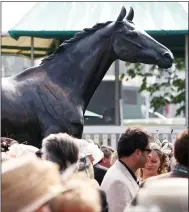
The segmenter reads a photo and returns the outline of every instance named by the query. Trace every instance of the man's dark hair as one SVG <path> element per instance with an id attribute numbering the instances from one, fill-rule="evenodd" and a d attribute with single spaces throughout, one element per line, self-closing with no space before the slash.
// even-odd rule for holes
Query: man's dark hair
<path id="1" fill-rule="evenodd" d="M 79 154 L 79 150 L 76 143 L 74 142 L 76 142 L 74 138 L 65 133 L 61 133 L 57 134 L 52 134 L 45 138 L 42 143 L 42 148 L 44 152 L 47 157 L 47 159 L 58 164 L 60 166 L 60 170 L 64 170 L 64 169 L 68 168 L 68 166 L 77 162 L 78 160 Z"/>
<path id="2" fill-rule="evenodd" d="M 187 129 L 184 130 L 177 135 L 174 147 L 174 156 L 178 163 L 187 167 L 188 167 L 188 153 L 189 149 L 188 151 L 189 139 L 189 130 Z"/>
<path id="3" fill-rule="evenodd" d="M 128 156 L 132 155 L 135 151 L 136 149 L 145 150 L 151 138 L 151 135 L 146 131 L 142 128 L 138 127 L 129 127 L 120 137 L 118 141 L 117 151 L 118 155 L 118 159 L 119 158 L 123 156 Z"/>

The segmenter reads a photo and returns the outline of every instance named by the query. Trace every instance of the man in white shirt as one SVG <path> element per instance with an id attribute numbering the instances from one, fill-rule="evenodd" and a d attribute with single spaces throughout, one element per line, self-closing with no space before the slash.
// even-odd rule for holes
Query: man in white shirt
<path id="1" fill-rule="evenodd" d="M 136 127 L 132 127 L 127 129 L 125 133 L 122 134 L 118 142 L 117 152 L 118 154 L 118 160 L 110 167 L 105 176 L 102 182 L 101 187 L 105 192 L 107 196 L 107 200 L 109 205 L 109 212 L 123 212 L 125 207 L 131 202 L 137 193 L 139 188 L 136 176 L 135 175 L 136 171 L 140 168 L 144 168 L 146 161 L 147 163 L 148 156 L 151 151 L 149 147 L 149 144 L 151 136 L 144 129 Z"/>

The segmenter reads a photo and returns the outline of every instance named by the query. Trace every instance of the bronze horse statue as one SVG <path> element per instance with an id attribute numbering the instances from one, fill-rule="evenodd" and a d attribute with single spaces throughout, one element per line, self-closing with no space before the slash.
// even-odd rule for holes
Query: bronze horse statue
<path id="1" fill-rule="evenodd" d="M 39 66 L 29 68 L 14 76 L 2 79 L 2 113 L 1 132 L 3 137 L 10 137 L 16 140 L 23 141 L 28 141 L 28 144 L 40 147 L 42 139 L 51 133 L 66 132 L 78 138 L 82 137 L 84 121 L 84 113 L 91 98 L 109 68 L 114 61 L 118 59 L 125 61 L 134 63 L 138 62 L 148 64 L 155 64 L 163 68 L 168 68 L 172 66 L 173 56 L 169 49 L 159 43 L 146 33 L 138 30 L 133 22 L 134 12 L 132 7 L 127 15 L 125 7 L 123 7 L 116 21 L 109 21 L 105 23 L 99 23 L 91 28 L 87 28 L 77 34 L 70 40 L 64 41 L 54 53 L 43 60 Z"/>

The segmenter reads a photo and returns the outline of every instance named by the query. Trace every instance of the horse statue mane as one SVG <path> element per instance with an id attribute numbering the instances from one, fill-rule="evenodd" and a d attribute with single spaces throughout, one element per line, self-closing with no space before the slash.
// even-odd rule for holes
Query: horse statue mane
<path id="1" fill-rule="evenodd" d="M 65 40 L 56 50 L 54 53 L 46 57 L 41 61 L 40 65 L 41 65 L 50 60 L 53 59 L 56 54 L 61 53 L 72 44 L 84 38 L 92 33 L 97 31 L 98 30 L 99 30 L 108 25 L 111 23 L 112 23 L 112 21 L 108 21 L 104 23 L 98 23 L 91 28 L 84 28 L 83 31 L 76 33 L 73 38 L 69 39 L 70 40 Z"/>

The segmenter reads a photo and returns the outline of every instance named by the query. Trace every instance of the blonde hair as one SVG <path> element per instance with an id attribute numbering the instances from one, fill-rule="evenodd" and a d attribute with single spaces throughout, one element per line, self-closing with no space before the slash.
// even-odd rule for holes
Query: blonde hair
<path id="1" fill-rule="evenodd" d="M 160 160 L 160 166 L 157 172 L 158 175 L 162 174 L 167 173 L 167 155 L 165 154 L 164 153 L 161 149 L 159 145 L 156 143 L 150 143 L 150 148 L 157 153 L 158 156 Z M 141 168 L 137 170 L 136 175 L 141 178 L 143 177 L 143 172 Z"/>
<path id="2" fill-rule="evenodd" d="M 81 154 L 80 157 L 79 162 L 78 160 L 77 168 L 76 172 L 80 172 L 84 174 L 90 179 L 94 179 L 94 170 L 93 165 L 90 160 L 89 157 Z"/>
<path id="3" fill-rule="evenodd" d="M 112 155 L 111 162 L 111 164 L 114 164 L 118 158 L 118 155 L 116 150 Z"/>
<path id="4" fill-rule="evenodd" d="M 167 172 L 167 160 L 168 158 L 166 154 L 161 150 L 160 146 L 159 146 L 155 143 L 151 143 L 150 147 L 151 147 L 152 150 L 156 152 L 160 160 L 160 166 L 158 170 L 158 174 L 168 173 Z"/>
<path id="5" fill-rule="evenodd" d="M 83 171 L 89 179 L 94 179 L 94 169 L 92 164 L 91 162 L 88 168 L 87 168 Z"/>

